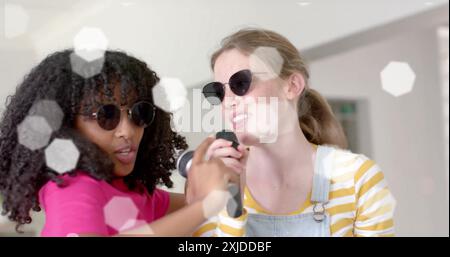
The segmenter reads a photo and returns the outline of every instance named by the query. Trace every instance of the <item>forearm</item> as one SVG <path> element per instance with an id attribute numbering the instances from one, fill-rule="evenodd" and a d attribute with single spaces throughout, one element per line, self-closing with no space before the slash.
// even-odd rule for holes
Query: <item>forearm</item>
<path id="1" fill-rule="evenodd" d="M 169 207 L 167 211 L 167 214 L 170 214 L 179 210 L 187 205 L 185 196 L 184 194 L 174 193 L 170 193 L 170 202 Z"/>
<path id="2" fill-rule="evenodd" d="M 171 213 L 149 224 L 141 226 L 135 229 L 120 233 L 118 236 L 188 236 L 192 234 L 196 229 L 199 226 L 206 221 L 203 210 L 202 204 L 201 200 L 190 205 L 184 207 L 175 212 Z"/>

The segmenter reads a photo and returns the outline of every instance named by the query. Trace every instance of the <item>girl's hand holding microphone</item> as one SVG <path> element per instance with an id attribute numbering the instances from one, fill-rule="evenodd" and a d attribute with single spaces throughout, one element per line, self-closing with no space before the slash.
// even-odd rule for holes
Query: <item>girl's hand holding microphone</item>
<path id="1" fill-rule="evenodd" d="M 187 176 L 186 191 L 186 199 L 189 204 L 191 204 L 202 200 L 204 214 L 206 218 L 216 215 L 225 207 L 230 196 L 230 194 L 227 189 L 229 183 L 239 183 L 240 179 L 238 173 L 226 165 L 223 160 L 214 157 L 210 155 L 208 156 L 207 152 L 215 141 L 213 138 L 206 138 L 196 150 L 193 157 L 190 169 Z"/>
<path id="2" fill-rule="evenodd" d="M 206 158 L 217 158 L 221 159 L 226 166 L 232 169 L 235 173 L 239 174 L 238 193 L 240 198 L 234 197 L 235 200 L 240 202 L 240 207 L 242 211 L 243 193 L 245 191 L 246 181 L 246 165 L 249 153 L 249 149 L 240 144 L 236 146 L 233 142 L 219 138 L 210 145 L 206 153 Z M 242 214 L 241 212 L 236 212 L 234 216 Z"/>
<path id="3" fill-rule="evenodd" d="M 244 146 L 240 144 L 235 148 L 232 146 L 233 142 L 223 139 L 216 139 L 210 145 L 206 153 L 206 159 L 215 158 L 220 158 L 226 166 L 232 169 L 238 174 L 243 174 L 245 171 L 246 163 L 248 156 L 248 150 Z"/>
<path id="4" fill-rule="evenodd" d="M 221 191 L 217 191 L 209 190 L 210 194 L 209 198 L 205 198 L 205 203 L 215 207 L 210 210 L 212 216 L 221 211 L 226 205 L 228 215 L 235 218 L 240 216 L 243 212 L 242 199 L 245 186 L 245 167 L 248 156 L 248 150 L 243 146 L 233 142 L 234 140 L 226 140 L 222 138 L 209 138 L 198 148 L 202 148 L 201 153 L 207 160 L 211 160 L 210 167 L 206 167 L 203 169 L 205 173 L 210 172 L 216 173 L 210 176 L 224 176 L 228 182 L 221 185 Z M 192 192 L 186 192 L 186 197 L 188 204 L 195 198 L 204 197 L 204 194 L 195 194 L 195 197 L 192 196 Z M 226 169 L 228 171 L 222 175 L 219 170 Z M 201 180 L 205 179 L 201 175 L 196 179 Z M 231 202 L 227 201 L 232 198 Z M 199 149 L 195 152 L 198 153 Z"/>
<path id="5" fill-rule="evenodd" d="M 230 193 L 226 190 L 229 183 L 235 183 L 239 181 L 239 175 L 230 168 L 225 165 L 221 159 L 217 158 L 205 159 L 206 152 L 215 139 L 207 138 L 196 150 L 193 156 L 190 168 L 187 174 L 187 180 L 185 189 L 187 205 L 179 210 L 167 215 L 164 217 L 151 223 L 151 233 L 149 231 L 149 225 L 144 228 L 139 228 L 128 232 L 129 235 L 147 235 L 151 234 L 160 236 L 170 236 L 191 235 L 204 221 L 217 214 L 224 209 L 230 197 Z"/>

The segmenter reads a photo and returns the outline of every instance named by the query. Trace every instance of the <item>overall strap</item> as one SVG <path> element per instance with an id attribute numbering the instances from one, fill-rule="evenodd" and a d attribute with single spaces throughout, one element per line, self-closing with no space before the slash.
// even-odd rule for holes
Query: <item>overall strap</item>
<path id="1" fill-rule="evenodd" d="M 313 209 L 314 213 L 314 218 L 317 222 L 321 222 L 323 220 L 325 211 L 325 204 L 328 203 L 329 197 L 331 174 L 333 167 L 334 154 L 335 148 L 328 146 L 323 146 L 319 145 L 317 149 L 314 168 L 313 186 L 312 189 L 311 201 L 314 205 Z"/>

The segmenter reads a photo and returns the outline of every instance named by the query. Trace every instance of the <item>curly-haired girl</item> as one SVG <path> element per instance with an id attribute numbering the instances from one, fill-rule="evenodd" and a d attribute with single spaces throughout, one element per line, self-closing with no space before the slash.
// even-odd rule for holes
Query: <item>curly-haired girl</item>
<path id="1" fill-rule="evenodd" d="M 170 171 L 175 169 L 175 152 L 188 148 L 184 138 L 170 129 L 170 114 L 153 105 L 152 88 L 158 83 L 159 77 L 143 62 L 120 51 L 106 51 L 100 73 L 87 79 L 73 71 L 71 59 L 75 54 L 73 50 L 66 50 L 49 55 L 27 75 L 22 83 L 18 86 L 14 95 L 9 97 L 7 106 L 0 123 L 0 192 L 3 197 L 3 215 L 8 215 L 10 220 L 17 222 L 17 231 L 22 224 L 31 223 L 30 210 L 40 211 L 42 206 L 46 217 L 41 236 L 94 235 L 109 236 L 131 233 L 123 231 L 124 226 L 137 233 L 160 235 L 188 235 L 205 219 L 201 201 L 186 206 L 184 195 L 169 193 L 155 187 L 161 183 L 171 188 Z M 34 106 L 41 101 L 55 101 L 64 115 L 60 126 L 51 135 L 49 142 L 56 138 L 72 140 L 80 154 L 75 168 L 62 174 L 47 166 L 44 147 L 30 149 L 19 140 L 18 127 L 28 115 L 42 115 L 47 119 L 55 118 L 51 114 L 33 113 Z M 225 188 L 227 181 L 217 175 L 230 173 L 221 163 L 211 161 L 204 163 L 198 158 L 196 175 L 202 178 L 204 185 L 192 184 L 190 192 L 197 199 L 202 199 L 212 190 Z M 114 199 L 119 203 L 127 199 L 133 201 L 133 208 L 114 205 Z M 119 224 L 113 219 L 115 215 L 132 215 L 118 218 L 128 224 Z M 208 140 L 202 148 L 208 147 Z M 135 208 L 137 213 L 129 210 Z"/>

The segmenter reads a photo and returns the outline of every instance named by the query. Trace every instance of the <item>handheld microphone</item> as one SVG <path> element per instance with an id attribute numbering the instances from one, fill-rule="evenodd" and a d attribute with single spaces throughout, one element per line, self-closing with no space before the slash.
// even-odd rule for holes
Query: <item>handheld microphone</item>
<path id="1" fill-rule="evenodd" d="M 194 151 L 185 151 L 177 158 L 177 162 L 176 166 L 181 176 L 185 178 L 187 177 L 188 169 L 189 171 L 192 162 L 193 154 L 194 156 Z M 230 131 L 223 130 L 221 131 L 216 133 L 216 138 L 219 139 L 224 139 L 232 142 L 232 147 L 236 149 L 236 151 L 239 145 L 238 140 L 234 132 Z"/>
<path id="2" fill-rule="evenodd" d="M 242 215 L 243 210 L 242 205 L 240 185 L 238 184 L 229 184 L 228 191 L 230 192 L 233 201 L 228 201 L 227 206 L 227 212 L 229 216 L 234 217 L 238 217 Z M 194 153 L 194 151 L 185 151 L 178 157 L 176 166 L 179 171 L 180 175 L 186 178 L 189 170 L 191 166 Z M 223 130 L 215 134 L 217 139 L 221 138 L 232 142 L 232 147 L 237 150 L 239 145 L 238 140 L 234 132 L 230 131 Z"/>
<path id="3" fill-rule="evenodd" d="M 185 178 L 187 178 L 187 173 L 191 166 L 194 153 L 194 151 L 185 151 L 178 157 L 176 166 L 181 176 L 182 176 Z"/>

